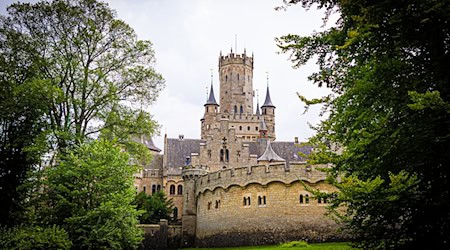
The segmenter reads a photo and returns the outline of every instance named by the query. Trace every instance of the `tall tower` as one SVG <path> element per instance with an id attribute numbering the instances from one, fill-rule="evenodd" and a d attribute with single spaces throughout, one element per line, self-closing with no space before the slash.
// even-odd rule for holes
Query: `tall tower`
<path id="1" fill-rule="evenodd" d="M 205 112 L 203 117 L 201 120 L 201 138 L 204 139 L 207 133 L 212 129 L 214 125 L 216 120 L 216 116 L 218 113 L 219 104 L 216 101 L 214 94 L 212 79 L 212 75 L 211 77 L 211 87 L 209 97 L 207 101 L 204 106 L 205 108 Z"/>
<path id="2" fill-rule="evenodd" d="M 265 101 L 263 105 L 261 106 L 262 112 L 263 117 L 267 127 L 267 135 L 268 139 L 273 140 L 277 139 L 276 138 L 275 133 L 275 107 L 272 102 L 271 99 L 269 90 L 269 86 L 267 84 L 267 89 Z"/>
<path id="3" fill-rule="evenodd" d="M 244 49 L 244 53 L 240 55 L 235 54 L 231 51 L 230 55 L 224 56 L 220 53 L 219 61 L 220 96 L 221 114 L 253 114 L 253 57 L 248 57 Z"/>

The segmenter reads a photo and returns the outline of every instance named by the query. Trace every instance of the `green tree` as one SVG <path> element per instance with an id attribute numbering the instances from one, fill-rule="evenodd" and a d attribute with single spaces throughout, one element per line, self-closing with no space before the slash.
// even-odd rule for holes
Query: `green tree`
<path id="1" fill-rule="evenodd" d="M 8 15 L 2 18 L 6 31 L 19 33 L 21 39 L 15 42 L 22 43 L 24 47 L 31 47 L 35 49 L 31 55 L 26 49 L 22 52 L 29 55 L 31 62 L 41 61 L 39 69 L 42 78 L 49 81 L 60 90 L 59 98 L 52 100 L 52 104 L 47 113 L 49 127 L 52 132 L 50 144 L 58 150 L 81 143 L 89 136 L 96 134 L 105 128 L 105 122 L 112 113 L 116 113 L 116 118 L 136 118 L 144 111 L 131 107 L 152 103 L 163 86 L 163 79 L 154 69 L 155 59 L 151 41 L 138 40 L 134 30 L 121 20 L 117 19 L 116 14 L 107 4 L 93 0 L 57 0 L 48 2 L 44 1 L 35 4 L 25 3 L 12 4 L 8 9 Z M 134 130 L 129 132 L 153 132 L 156 124 L 150 119 L 136 123 L 114 119 L 110 119 L 107 126 L 114 126 L 134 124 Z"/>
<path id="2" fill-rule="evenodd" d="M 104 140 L 99 140 L 77 146 L 61 158 L 56 166 L 45 169 L 41 178 L 43 191 L 39 192 L 36 200 L 32 202 L 36 216 L 35 223 L 43 225 L 59 225 L 67 231 L 75 249 L 98 249 L 103 248 L 114 249 L 135 248 L 142 239 L 142 231 L 136 227 L 139 213 L 132 203 L 135 195 L 133 174 L 137 171 L 136 167 L 129 164 L 129 156 L 118 146 L 111 142 Z"/>
<path id="3" fill-rule="evenodd" d="M 159 191 L 151 195 L 147 195 L 144 191 L 137 194 L 135 199 L 133 203 L 136 205 L 139 210 L 143 211 L 143 213 L 140 217 L 140 224 L 152 224 L 159 223 L 160 219 L 164 219 L 171 220 L 171 214 L 173 210 L 173 204 L 172 199 L 168 199 L 163 191 Z"/>
<path id="4" fill-rule="evenodd" d="M 343 205 L 347 206 L 347 215 L 340 218 L 355 235 L 355 241 L 365 248 L 408 248 L 423 247 L 427 249 L 447 249 L 450 241 L 449 235 L 444 232 L 449 231 L 450 203 L 449 195 L 450 111 L 450 84 L 449 80 L 450 50 L 450 1 L 416 0 L 392 1 L 387 0 L 371 1 L 358 0 L 352 1 L 330 0 L 293 0 L 284 2 L 288 5 L 299 4 L 307 8 L 315 5 L 326 10 L 327 16 L 334 12 L 340 13 L 340 17 L 335 26 L 307 37 L 288 35 L 277 39 L 279 46 L 283 52 L 290 53 L 294 67 L 299 67 L 317 55 L 320 70 L 309 77 L 316 84 L 331 88 L 334 94 L 307 104 L 324 101 L 329 112 L 329 117 L 317 127 L 317 134 L 311 141 L 318 149 L 311 157 L 311 162 L 331 162 L 335 164 L 334 175 L 343 177 L 340 183 L 335 182 L 341 191 L 333 204 L 332 209 Z M 340 155 L 330 148 L 338 144 L 343 151 Z"/>

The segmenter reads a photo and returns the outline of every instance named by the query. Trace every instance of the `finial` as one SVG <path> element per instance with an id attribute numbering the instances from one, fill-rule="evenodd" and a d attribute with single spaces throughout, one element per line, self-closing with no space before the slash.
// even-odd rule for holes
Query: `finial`
<path id="1" fill-rule="evenodd" d="M 237 54 L 237 34 L 235 34 L 235 50 Z"/>
<path id="2" fill-rule="evenodd" d="M 233 47 L 231 45 L 231 55 L 233 52 Z"/>
<path id="3" fill-rule="evenodd" d="M 244 48 L 244 55 L 246 55 L 246 48 Z"/>
<path id="4" fill-rule="evenodd" d="M 210 71 L 211 75 L 211 86 L 213 83 L 213 70 L 211 67 Z"/>
<path id="5" fill-rule="evenodd" d="M 267 88 L 269 85 L 269 73 L 270 72 L 266 71 L 267 84 Z"/>
<path id="6" fill-rule="evenodd" d="M 205 100 L 207 101 L 208 99 L 209 90 L 208 92 L 208 86 L 206 86 L 206 96 Z"/>

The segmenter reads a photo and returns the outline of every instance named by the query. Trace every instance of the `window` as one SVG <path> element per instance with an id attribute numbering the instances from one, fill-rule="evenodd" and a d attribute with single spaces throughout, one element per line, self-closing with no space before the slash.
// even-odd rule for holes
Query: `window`
<path id="1" fill-rule="evenodd" d="M 225 77 L 225 82 L 227 82 L 228 78 L 227 74 Z"/>
<path id="2" fill-rule="evenodd" d="M 220 200 L 216 200 L 215 204 L 215 208 L 218 209 L 219 209 L 220 205 Z"/>
<path id="3" fill-rule="evenodd" d="M 220 151 L 220 162 L 223 162 L 224 160 L 224 151 L 222 148 Z"/>
<path id="4" fill-rule="evenodd" d="M 266 196 L 258 196 L 258 205 L 262 207 L 264 207 L 266 204 Z"/>
<path id="5" fill-rule="evenodd" d="M 146 192 L 146 186 L 144 184 L 143 188 L 143 192 Z"/>
<path id="6" fill-rule="evenodd" d="M 225 161 L 228 162 L 229 162 L 229 151 L 227 148 L 225 151 Z"/>
<path id="7" fill-rule="evenodd" d="M 249 207 L 251 205 L 251 201 L 250 197 L 244 197 L 243 199 L 243 203 L 244 207 Z"/>
<path id="8" fill-rule="evenodd" d="M 156 185 L 152 185 L 152 193 L 153 195 L 156 191 Z"/>
<path id="9" fill-rule="evenodd" d="M 304 199 L 303 195 L 300 195 L 299 200 L 300 204 L 303 204 L 304 203 Z"/>
<path id="10" fill-rule="evenodd" d="M 309 196 L 307 193 L 305 196 L 305 203 L 308 204 L 309 204 Z"/>
<path id="11" fill-rule="evenodd" d="M 242 126 L 239 126 L 239 130 L 242 131 Z"/>
<path id="12" fill-rule="evenodd" d="M 239 74 L 237 74 L 237 79 L 239 82 Z"/>
<path id="13" fill-rule="evenodd" d="M 170 185 L 170 190 L 169 191 L 170 195 L 175 195 L 175 185 L 171 184 L 173 185 Z"/>
<path id="14" fill-rule="evenodd" d="M 178 208 L 176 207 L 174 207 L 173 212 L 173 220 L 176 220 L 178 217 Z"/>
<path id="15" fill-rule="evenodd" d="M 157 191 L 160 191 L 161 189 L 161 185 L 157 185 Z"/>
<path id="16" fill-rule="evenodd" d="M 250 127 L 249 125 L 247 128 L 249 132 L 251 128 Z"/>
<path id="17" fill-rule="evenodd" d="M 258 131 L 258 127 L 256 125 L 255 130 Z"/>
<path id="18" fill-rule="evenodd" d="M 212 209 L 211 208 L 211 202 L 208 202 L 207 207 L 208 210 Z"/>
<path id="19" fill-rule="evenodd" d="M 236 104 L 234 107 L 234 113 L 238 113 L 238 110 Z"/>
<path id="20" fill-rule="evenodd" d="M 240 113 L 243 113 L 243 106 L 241 104 L 240 109 Z"/>
<path id="21" fill-rule="evenodd" d="M 178 195 L 182 195 L 183 193 L 183 186 L 182 185 L 178 185 L 177 189 L 177 193 Z"/>

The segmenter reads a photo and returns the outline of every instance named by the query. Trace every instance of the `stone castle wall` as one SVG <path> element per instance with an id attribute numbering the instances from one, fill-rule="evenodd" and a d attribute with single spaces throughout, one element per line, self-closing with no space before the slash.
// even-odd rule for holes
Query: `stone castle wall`
<path id="1" fill-rule="evenodd" d="M 247 168 L 241 168 L 233 170 L 229 169 L 208 174 L 202 177 L 196 181 L 197 206 L 196 246 L 229 246 L 275 244 L 280 242 L 303 239 L 311 241 L 339 240 L 342 236 L 336 232 L 338 227 L 334 221 L 324 215 L 326 211 L 326 204 L 312 198 L 310 193 L 305 190 L 304 184 L 316 189 L 327 192 L 334 192 L 335 188 L 324 182 L 325 174 L 319 171 L 314 167 L 301 164 L 292 165 L 287 169 L 283 163 L 267 166 L 255 166 Z M 300 203 L 300 195 L 304 196 L 303 203 Z M 306 194 L 310 197 L 306 203 Z"/>

